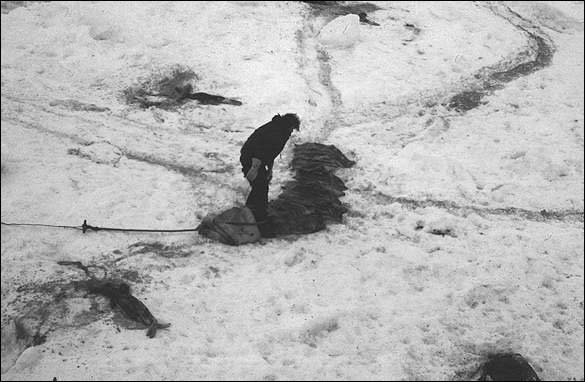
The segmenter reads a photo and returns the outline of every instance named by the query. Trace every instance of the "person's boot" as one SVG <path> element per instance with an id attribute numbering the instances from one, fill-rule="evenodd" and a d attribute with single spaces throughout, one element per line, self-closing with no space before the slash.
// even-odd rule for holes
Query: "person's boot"
<path id="1" fill-rule="evenodd" d="M 272 238 L 276 237 L 276 236 L 273 223 L 270 218 L 266 216 L 263 221 L 259 221 L 258 223 L 258 227 L 262 237 L 267 238 Z"/>

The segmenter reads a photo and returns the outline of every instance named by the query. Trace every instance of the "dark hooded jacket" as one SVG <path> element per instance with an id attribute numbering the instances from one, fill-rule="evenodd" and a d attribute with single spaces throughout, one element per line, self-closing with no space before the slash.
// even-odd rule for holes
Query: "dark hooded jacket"
<path id="1" fill-rule="evenodd" d="M 267 166 L 268 172 L 272 169 L 274 160 L 282 151 L 292 132 L 291 121 L 279 115 L 275 115 L 271 121 L 256 129 L 250 136 L 242 147 L 240 160 L 243 166 L 243 171 L 245 175 L 250 167 L 252 162 L 252 158 L 257 158 L 261 160 L 263 166 Z"/>

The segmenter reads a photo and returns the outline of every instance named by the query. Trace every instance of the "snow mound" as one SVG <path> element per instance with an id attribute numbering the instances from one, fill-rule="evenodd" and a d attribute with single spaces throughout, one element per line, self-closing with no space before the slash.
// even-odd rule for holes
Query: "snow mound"
<path id="1" fill-rule="evenodd" d="M 360 39 L 359 16 L 354 14 L 338 17 L 330 22 L 320 31 L 319 36 L 320 42 L 327 46 L 344 48 L 348 48 L 354 45 Z"/>

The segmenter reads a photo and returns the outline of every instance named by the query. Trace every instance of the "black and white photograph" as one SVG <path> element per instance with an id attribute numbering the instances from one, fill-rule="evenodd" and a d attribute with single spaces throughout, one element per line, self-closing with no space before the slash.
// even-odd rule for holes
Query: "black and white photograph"
<path id="1" fill-rule="evenodd" d="M 326 381 L 498 381 L 584 381 L 584 1 L 1 1 L 1 381 L 186 381 Z"/>

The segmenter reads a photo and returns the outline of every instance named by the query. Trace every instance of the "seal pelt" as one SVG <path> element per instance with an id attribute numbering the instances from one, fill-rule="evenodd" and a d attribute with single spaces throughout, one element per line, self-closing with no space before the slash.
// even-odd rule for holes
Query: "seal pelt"
<path id="1" fill-rule="evenodd" d="M 159 323 L 146 306 L 138 299 L 131 294 L 129 285 L 121 281 L 107 280 L 99 280 L 94 279 L 83 282 L 82 286 L 90 293 L 102 295 L 110 299 L 112 307 L 118 307 L 127 318 L 142 324 L 148 328 L 146 333 L 148 337 L 153 338 L 156 334 L 157 329 L 169 328 L 170 324 L 163 324 Z"/>

